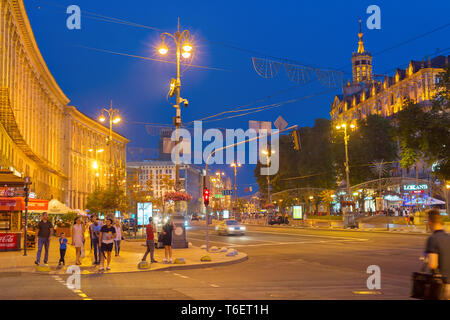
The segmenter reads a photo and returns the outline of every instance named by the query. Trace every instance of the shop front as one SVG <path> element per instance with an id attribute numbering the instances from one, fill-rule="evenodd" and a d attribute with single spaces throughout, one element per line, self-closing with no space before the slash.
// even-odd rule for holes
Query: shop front
<path id="1" fill-rule="evenodd" d="M 23 233 L 24 227 L 25 199 L 24 197 L 0 197 L 0 251 L 12 251 L 21 250 L 23 247 L 23 241 L 24 237 Z M 48 200 L 29 199 L 28 206 L 28 210 L 33 210 L 46 211 L 48 208 Z"/>

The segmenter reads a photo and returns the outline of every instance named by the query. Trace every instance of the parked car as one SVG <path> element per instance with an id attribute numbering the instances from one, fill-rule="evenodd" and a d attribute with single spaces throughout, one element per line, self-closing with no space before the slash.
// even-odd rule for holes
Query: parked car
<path id="1" fill-rule="evenodd" d="M 233 235 L 237 234 L 240 235 L 244 235 L 246 230 L 245 226 L 240 225 L 238 221 L 234 220 L 225 220 L 221 222 L 215 228 L 218 235 Z"/>
<path id="2" fill-rule="evenodd" d="M 268 223 L 270 225 L 279 224 L 287 224 L 289 223 L 288 219 L 283 218 L 281 215 L 277 215 L 279 216 L 269 216 Z"/>

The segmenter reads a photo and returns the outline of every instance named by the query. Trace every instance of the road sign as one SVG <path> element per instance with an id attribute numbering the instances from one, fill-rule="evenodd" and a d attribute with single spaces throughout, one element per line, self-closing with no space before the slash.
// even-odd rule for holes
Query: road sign
<path id="1" fill-rule="evenodd" d="M 222 193 L 223 196 L 229 195 L 233 195 L 233 190 L 223 190 Z"/>
<path id="2" fill-rule="evenodd" d="M 285 129 L 288 124 L 282 116 L 279 116 L 274 123 L 275 127 L 279 130 L 281 130 Z"/>

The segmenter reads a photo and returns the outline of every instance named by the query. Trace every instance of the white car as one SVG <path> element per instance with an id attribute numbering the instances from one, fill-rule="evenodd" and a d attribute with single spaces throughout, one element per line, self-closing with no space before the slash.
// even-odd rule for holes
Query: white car
<path id="1" fill-rule="evenodd" d="M 215 228 L 215 229 L 218 235 L 236 235 L 234 234 L 244 235 L 246 230 L 245 226 L 240 225 L 238 221 L 234 220 L 227 220 L 220 222 Z"/>

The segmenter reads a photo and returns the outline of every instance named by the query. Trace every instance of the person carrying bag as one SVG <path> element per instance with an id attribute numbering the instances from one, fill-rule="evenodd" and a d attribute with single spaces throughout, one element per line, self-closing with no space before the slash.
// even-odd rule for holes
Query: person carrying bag
<path id="1" fill-rule="evenodd" d="M 443 230 L 443 220 L 439 211 L 435 209 L 428 210 L 428 219 L 427 224 L 429 228 L 433 233 L 427 240 L 425 253 L 427 257 L 421 257 L 424 262 L 421 272 L 414 272 L 412 275 L 412 288 L 411 297 L 419 299 L 430 300 L 450 300 L 450 235 Z M 425 272 L 428 267 L 432 271 L 429 273 Z"/>

